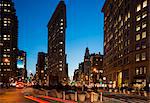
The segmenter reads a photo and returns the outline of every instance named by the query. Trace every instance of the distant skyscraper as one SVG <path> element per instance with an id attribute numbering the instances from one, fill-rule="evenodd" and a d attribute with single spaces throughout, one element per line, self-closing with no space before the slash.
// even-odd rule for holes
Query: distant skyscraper
<path id="1" fill-rule="evenodd" d="M 68 68 L 66 62 L 65 46 L 66 28 L 66 6 L 64 2 L 65 1 L 60 1 L 50 20 L 48 24 L 48 63 L 49 79 L 49 84 L 51 85 L 55 85 L 65 80 L 67 80 L 68 76 Z"/>
<path id="2" fill-rule="evenodd" d="M 14 7 L 14 2 L 13 4 L 12 0 L 0 0 L 0 84 L 6 83 L 5 84 L 10 82 L 11 78 L 15 78 L 16 77 L 17 63 L 17 54 L 18 32 L 18 22 L 16 14 L 16 11 Z"/>
<path id="3" fill-rule="evenodd" d="M 106 0 L 104 6 L 103 5 L 102 11 L 104 14 L 104 74 L 107 78 L 107 82 L 109 83 L 113 83 L 114 88 L 115 87 L 119 87 L 123 86 L 123 84 L 126 86 L 134 86 L 143 87 L 149 84 L 150 82 L 150 14 L 150 1 L 148 0 Z"/>
<path id="4" fill-rule="evenodd" d="M 17 74 L 18 80 L 25 82 L 27 79 L 27 74 L 26 61 L 27 63 L 26 58 L 26 52 L 21 50 L 18 50 L 18 51 L 17 55 L 18 53 L 17 61 Z"/>
<path id="5" fill-rule="evenodd" d="M 47 54 L 43 52 L 39 52 L 38 54 L 38 58 L 36 66 L 36 80 L 39 84 L 39 85 L 43 86 L 46 85 L 47 81 Z"/>

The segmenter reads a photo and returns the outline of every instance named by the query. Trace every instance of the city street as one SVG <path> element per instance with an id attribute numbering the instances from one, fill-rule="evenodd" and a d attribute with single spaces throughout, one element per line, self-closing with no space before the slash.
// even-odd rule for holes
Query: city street
<path id="1" fill-rule="evenodd" d="M 25 89 L 20 89 L 13 88 L 9 89 L 0 89 L 0 103 L 36 103 L 30 100 L 25 98 L 24 95 L 23 90 Z"/>
<path id="2" fill-rule="evenodd" d="M 57 98 L 47 96 L 43 96 L 45 95 L 43 91 L 43 93 L 39 93 L 42 92 L 36 89 L 31 88 L 27 87 L 29 88 L 18 89 L 14 88 L 6 89 L 0 89 L 0 103 L 77 103 L 72 101 L 66 100 L 64 100 Z M 135 97 L 131 96 L 127 96 L 122 94 L 116 94 L 110 93 L 108 94 L 107 92 L 107 95 L 108 96 L 103 96 L 103 103 L 149 103 L 147 99 L 143 97 L 133 96 Z M 85 101 L 85 103 L 90 103 L 89 99 L 88 101 Z M 99 102 L 93 102 L 96 103 L 101 103 Z M 105 95 L 106 95 L 106 93 L 104 94 Z"/>

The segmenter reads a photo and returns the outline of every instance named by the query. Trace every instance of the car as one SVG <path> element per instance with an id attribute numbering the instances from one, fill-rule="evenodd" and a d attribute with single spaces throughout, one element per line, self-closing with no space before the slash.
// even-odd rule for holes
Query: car
<path id="1" fill-rule="evenodd" d="M 22 82 L 17 82 L 16 84 L 16 88 L 20 89 L 24 88 L 24 83 Z"/>

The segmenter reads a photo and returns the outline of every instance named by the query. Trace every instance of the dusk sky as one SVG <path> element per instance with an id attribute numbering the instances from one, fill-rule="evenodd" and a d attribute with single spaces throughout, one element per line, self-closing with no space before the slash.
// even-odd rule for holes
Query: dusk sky
<path id="1" fill-rule="evenodd" d="M 78 68 L 78 64 L 83 61 L 86 46 L 87 47 L 89 47 L 90 53 L 96 53 L 101 52 L 103 55 L 103 14 L 101 13 L 101 9 L 103 5 L 105 0 L 65 0 L 65 1 L 67 8 L 67 15 L 66 44 L 66 48 L 67 60 L 69 67 L 68 66 L 69 72 L 69 76 L 73 76 L 74 70 Z M 37 56 L 38 52 L 47 52 L 48 42 L 47 37 L 48 39 L 47 25 L 59 1 L 60 0 L 12 0 L 14 1 L 17 14 L 19 22 L 19 39 L 18 46 L 19 44 L 19 49 L 23 50 L 27 52 L 27 68 L 28 72 L 32 71 L 34 74 L 36 70 Z"/>

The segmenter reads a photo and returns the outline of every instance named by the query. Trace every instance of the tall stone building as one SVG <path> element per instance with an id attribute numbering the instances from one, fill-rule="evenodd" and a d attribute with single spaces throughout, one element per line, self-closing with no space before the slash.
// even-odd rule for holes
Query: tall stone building
<path id="1" fill-rule="evenodd" d="M 108 84 L 109 83 L 113 83 L 114 87 L 120 87 L 124 85 L 129 86 L 139 87 L 143 87 L 149 84 L 150 82 L 150 29 L 150 1 L 148 0 L 106 0 L 102 9 L 102 11 L 104 14 L 104 75 L 106 76 Z"/>
<path id="2" fill-rule="evenodd" d="M 64 1 L 60 1 L 55 10 L 47 26 L 48 28 L 48 66 L 49 82 L 50 85 L 56 85 L 61 82 L 64 81 L 66 81 L 68 77 L 68 66 L 66 62 L 65 46 L 66 32 L 66 6 Z"/>
<path id="3" fill-rule="evenodd" d="M 16 14 L 16 11 L 14 7 L 14 2 L 13 4 L 12 0 L 0 0 L 0 84 L 9 85 L 11 81 L 13 81 L 14 80 L 16 76 L 17 64 L 17 57 L 18 39 L 18 22 Z"/>

